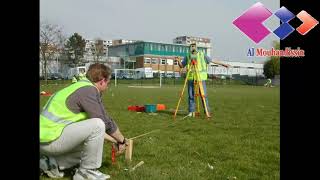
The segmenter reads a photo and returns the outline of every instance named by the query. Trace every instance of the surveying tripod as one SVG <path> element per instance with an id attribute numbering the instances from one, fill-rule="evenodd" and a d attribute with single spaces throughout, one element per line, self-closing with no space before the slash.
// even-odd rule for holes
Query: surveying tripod
<path id="1" fill-rule="evenodd" d="M 196 58 L 192 58 L 186 76 L 182 92 L 180 95 L 180 96 L 174 115 L 174 120 L 176 117 L 177 111 L 178 111 L 181 100 L 183 97 L 183 96 L 187 82 L 188 82 L 188 78 L 191 71 L 193 72 L 194 93 L 195 98 L 193 99 L 197 100 L 197 111 L 195 112 L 195 116 L 200 116 L 200 112 L 199 97 L 200 96 L 202 100 L 204 106 L 206 117 L 209 118 L 211 117 L 208 111 L 204 90 L 202 82 L 200 79 L 200 75 L 198 69 L 198 64 Z"/>

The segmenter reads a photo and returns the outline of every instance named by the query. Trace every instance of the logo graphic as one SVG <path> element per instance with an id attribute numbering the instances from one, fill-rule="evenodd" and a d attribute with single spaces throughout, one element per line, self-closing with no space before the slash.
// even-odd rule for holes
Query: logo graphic
<path id="1" fill-rule="evenodd" d="M 235 20 L 233 22 L 234 25 L 256 43 L 258 43 L 261 41 L 271 33 L 262 23 L 270 17 L 272 16 L 272 12 L 263 5 L 262 3 L 258 2 L 252 6 L 247 10 L 240 16 Z M 272 32 L 276 35 L 282 40 L 288 37 L 295 29 L 288 23 L 296 16 L 283 6 L 274 13 L 281 21 L 281 25 L 275 30 Z M 319 22 L 310 15 L 306 11 L 302 10 L 301 12 L 297 14 L 297 18 L 299 18 L 303 23 L 296 29 L 301 35 L 305 35 L 319 23 Z"/>
<path id="2" fill-rule="evenodd" d="M 281 7 L 280 9 L 275 12 L 275 14 L 280 20 L 282 24 L 274 31 L 272 32 L 275 34 L 282 40 L 286 38 L 288 36 L 295 30 L 289 23 L 289 21 L 293 19 L 296 16 L 286 8 L 285 7 Z"/>

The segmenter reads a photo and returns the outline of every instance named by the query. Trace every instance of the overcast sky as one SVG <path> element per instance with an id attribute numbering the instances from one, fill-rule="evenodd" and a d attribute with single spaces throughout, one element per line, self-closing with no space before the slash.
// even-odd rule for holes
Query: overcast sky
<path id="1" fill-rule="evenodd" d="M 267 8 L 273 12 L 280 8 L 280 0 L 262 0 L 260 1 L 250 0 L 153 0 L 40 0 L 40 20 L 45 20 L 52 24 L 56 24 L 62 27 L 66 35 L 70 37 L 75 31 L 87 39 L 93 39 L 99 37 L 106 40 L 117 39 L 123 39 L 153 41 L 171 43 L 175 37 L 184 35 L 210 38 L 212 43 L 213 49 L 212 57 L 217 59 L 235 61 L 254 61 L 261 62 L 267 58 L 247 57 L 247 52 L 250 47 L 259 47 L 269 49 L 272 47 L 272 40 L 279 40 L 273 33 L 269 34 L 262 42 L 256 44 L 236 28 L 232 23 L 235 19 L 251 6 L 257 2 L 261 2 Z M 273 31 L 279 26 L 280 22 L 274 15 L 267 19 L 264 23 L 269 30 Z"/>

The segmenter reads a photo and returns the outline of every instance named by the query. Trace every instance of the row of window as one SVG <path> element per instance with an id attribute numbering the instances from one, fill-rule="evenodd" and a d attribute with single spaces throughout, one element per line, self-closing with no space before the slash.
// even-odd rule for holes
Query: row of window
<path id="1" fill-rule="evenodd" d="M 85 51 L 95 51 L 95 49 L 94 48 L 90 49 L 92 48 L 86 48 Z M 108 48 L 103 48 L 104 51 L 108 50 L 106 49 Z"/>
<path id="2" fill-rule="evenodd" d="M 159 64 L 159 60 L 160 60 L 160 64 L 164 65 L 166 64 L 173 65 L 171 64 L 175 65 L 178 65 L 178 62 L 176 60 L 168 59 L 160 59 L 162 60 L 158 59 L 155 59 L 145 58 L 144 61 L 145 64 Z"/>
<path id="3" fill-rule="evenodd" d="M 93 52 L 92 51 L 92 55 L 95 55 L 97 53 Z M 103 54 L 103 55 L 107 55 L 105 51 Z M 90 53 L 89 55 L 91 55 Z"/>
<path id="4" fill-rule="evenodd" d="M 90 42 L 90 40 L 85 40 L 86 42 Z M 106 42 L 104 39 L 103 42 Z M 108 42 L 110 42 L 109 40 Z M 92 40 L 91 39 L 91 41 L 92 41 Z"/>
<path id="5" fill-rule="evenodd" d="M 189 48 L 188 47 L 184 47 L 180 46 L 179 47 L 172 45 L 155 44 L 146 44 L 146 49 L 150 49 L 152 51 L 168 51 L 172 52 L 187 53 L 189 52 Z"/>

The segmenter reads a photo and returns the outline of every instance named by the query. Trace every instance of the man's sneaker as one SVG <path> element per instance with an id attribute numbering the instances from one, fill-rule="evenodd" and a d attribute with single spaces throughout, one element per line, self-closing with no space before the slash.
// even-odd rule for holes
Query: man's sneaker
<path id="1" fill-rule="evenodd" d="M 78 168 L 76 172 L 73 177 L 73 180 L 103 180 L 110 179 L 110 175 L 107 175 L 102 173 L 98 170 L 94 170 L 86 169 Z"/>
<path id="2" fill-rule="evenodd" d="M 64 174 L 63 172 L 59 172 L 58 165 L 55 159 L 51 157 L 43 156 L 40 159 L 40 169 L 43 173 L 47 174 L 50 178 L 61 178 L 65 175 Z"/>
<path id="3" fill-rule="evenodd" d="M 191 112 L 186 116 L 189 117 L 195 117 L 195 112 Z"/>

